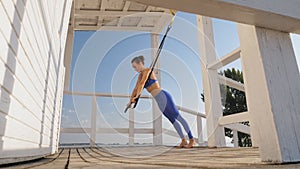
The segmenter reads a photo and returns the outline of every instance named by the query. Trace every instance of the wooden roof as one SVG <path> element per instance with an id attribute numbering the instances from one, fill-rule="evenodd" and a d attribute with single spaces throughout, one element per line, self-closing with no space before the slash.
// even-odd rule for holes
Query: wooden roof
<path id="1" fill-rule="evenodd" d="M 164 28 L 171 18 L 170 14 L 169 9 L 151 6 L 129 1 L 119 0 L 74 0 L 71 16 L 70 23 L 73 26 L 74 30 L 101 30 L 136 31 L 159 32 Z"/>

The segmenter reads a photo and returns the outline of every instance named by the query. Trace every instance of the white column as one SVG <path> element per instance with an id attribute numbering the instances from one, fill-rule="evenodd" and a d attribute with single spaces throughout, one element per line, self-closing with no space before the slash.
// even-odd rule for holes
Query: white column
<path id="1" fill-rule="evenodd" d="M 134 109 L 129 109 L 129 144 L 131 147 L 134 143 Z"/>
<path id="2" fill-rule="evenodd" d="M 157 104 L 154 98 L 152 98 L 152 102 L 153 118 L 153 131 L 154 129 L 153 138 L 153 144 L 156 145 L 162 145 L 162 114 L 159 109 Z M 159 35 L 155 34 L 151 34 L 151 39 L 152 57 L 152 62 L 155 58 L 156 52 L 159 45 Z M 161 76 L 159 68 L 160 68 L 160 60 L 159 58 L 156 64 L 156 70 L 154 70 L 154 72 L 156 76 L 159 83 L 160 85 L 161 83 Z"/>
<path id="3" fill-rule="evenodd" d="M 254 133 L 258 138 L 261 157 L 263 161 L 280 162 L 293 162 L 300 161 L 300 103 L 300 79 L 299 72 L 289 33 L 266 29 L 248 25 L 238 24 L 238 30 L 240 39 L 242 54 L 242 62 L 248 109 L 250 113 L 251 124 L 254 124 L 257 130 Z"/>
<path id="4" fill-rule="evenodd" d="M 218 125 L 218 119 L 223 116 L 221 101 L 220 90 L 217 70 L 207 68 L 207 65 L 216 61 L 216 57 L 213 32 L 212 19 L 208 17 L 197 16 L 197 22 L 199 31 L 198 36 L 199 36 L 200 52 L 200 57 L 203 82 L 204 93 L 205 101 L 205 108 L 207 123 L 208 145 L 210 147 L 221 147 L 225 146 L 225 138 L 224 127 Z"/>
<path id="5" fill-rule="evenodd" d="M 92 106 L 91 121 L 91 126 L 90 141 L 90 146 L 95 146 L 96 138 L 96 126 L 97 110 L 97 100 L 96 96 L 93 96 L 92 99 Z"/>
<path id="6" fill-rule="evenodd" d="M 74 33 L 73 26 L 69 26 L 68 31 L 66 43 L 64 57 L 64 65 L 66 69 L 65 70 L 64 90 L 67 91 L 69 90 L 70 78 L 71 72 L 72 54 L 74 38 Z"/>

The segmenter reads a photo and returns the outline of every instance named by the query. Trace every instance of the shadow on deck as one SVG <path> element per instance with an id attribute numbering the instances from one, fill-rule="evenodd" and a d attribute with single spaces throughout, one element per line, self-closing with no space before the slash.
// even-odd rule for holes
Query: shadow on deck
<path id="1" fill-rule="evenodd" d="M 260 161 L 259 152 L 257 148 L 208 148 L 198 147 L 191 149 L 177 149 L 172 147 L 162 146 L 147 146 L 145 147 L 98 147 L 92 148 L 88 147 L 72 148 L 60 148 L 59 153 L 36 160 L 7 166 L 7 168 L 53 168 L 57 169 L 62 168 L 240 168 L 238 169 L 245 168 L 282 168 L 287 169 L 300 168 L 300 164 L 278 165 L 271 165 Z"/>

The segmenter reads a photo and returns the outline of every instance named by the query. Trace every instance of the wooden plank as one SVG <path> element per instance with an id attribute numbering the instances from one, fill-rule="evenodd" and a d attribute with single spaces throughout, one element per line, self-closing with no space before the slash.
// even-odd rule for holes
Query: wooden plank
<path id="1" fill-rule="evenodd" d="M 199 116 L 203 118 L 206 118 L 206 115 L 204 114 L 190 109 L 180 106 L 176 105 L 178 106 L 176 106 L 178 110 L 182 111 L 182 112 L 194 115 Z"/>
<path id="2" fill-rule="evenodd" d="M 10 101 L 9 105 L 8 102 L 4 101 L 1 102 L 0 107 L 0 113 L 1 113 L 14 118 L 17 120 L 21 121 L 26 124 L 29 125 L 35 126 L 37 129 L 39 126 L 42 118 L 42 114 L 40 113 L 33 112 L 28 109 L 24 108 L 24 106 L 14 97 L 10 97 Z M 9 98 L 9 94 L 4 90 L 1 91 L 2 95 L 3 96 L 7 95 Z M 7 112 L 8 108 L 11 111 Z M 2 99 L 5 100 L 7 99 Z M 3 124 L 5 124 L 4 122 Z M 47 127 L 49 127 L 48 125 Z"/>
<path id="3" fill-rule="evenodd" d="M 65 149 L 59 157 L 59 158 L 54 161 L 50 163 L 47 163 L 43 165 L 40 167 L 38 168 L 67 168 L 69 167 L 70 157 L 71 153 L 75 150 L 73 149 Z"/>
<path id="4" fill-rule="evenodd" d="M 142 13 L 144 17 L 144 15 L 148 15 L 161 14 L 161 12 L 151 12 L 151 14 L 148 14 L 143 12 L 133 11 L 135 12 L 127 11 L 105 11 L 89 10 L 82 10 L 76 9 L 75 12 L 74 16 L 76 17 L 77 16 L 93 16 L 110 17 L 116 17 L 132 15 L 140 13 Z"/>
<path id="5" fill-rule="evenodd" d="M 96 131 L 97 134 L 112 134 L 119 133 L 128 134 L 129 132 L 129 128 L 97 128 Z M 89 133 L 91 132 L 91 128 L 61 128 L 61 133 Z M 133 128 L 134 134 L 153 134 L 153 129 L 151 128 Z"/>
<path id="6" fill-rule="evenodd" d="M 235 123 L 241 122 L 245 122 L 250 120 L 250 116 L 249 112 L 241 112 L 243 113 L 238 113 L 230 115 L 224 116 L 219 118 L 219 125 L 223 125 Z"/>
<path id="7" fill-rule="evenodd" d="M 236 89 L 244 92 L 245 91 L 244 84 L 243 84 L 232 79 L 228 78 L 224 76 L 218 75 L 218 77 L 220 84 L 224 84 L 225 85 Z"/>
<path id="8" fill-rule="evenodd" d="M 240 58 L 241 53 L 241 49 L 239 48 L 237 48 L 235 49 L 229 53 L 212 63 L 207 66 L 210 69 L 219 69 L 231 63 Z"/>
<path id="9" fill-rule="evenodd" d="M 5 128 L 6 129 L 6 133 L 2 133 L 5 135 L 1 137 L 1 138 L 5 140 L 4 138 L 7 138 L 21 141 L 22 142 L 29 142 L 30 144 L 34 144 L 36 147 L 39 143 L 40 134 L 39 132 L 39 128 L 33 128 L 33 126 L 26 125 L 23 123 L 11 117 L 3 115 L 4 114 L 0 113 L 0 121 L 3 122 L 7 126 L 3 127 L 1 125 L 1 129 Z M 8 141 L 3 141 L 4 143 L 2 147 L 3 150 L 23 148 L 27 147 L 23 144 L 15 145 L 13 145 Z"/>
<path id="10" fill-rule="evenodd" d="M 63 133 L 90 133 L 91 129 L 89 128 L 61 128 L 60 132 Z"/>
<path id="11" fill-rule="evenodd" d="M 114 133 L 112 134 L 117 133 L 121 133 L 128 134 L 129 132 L 129 128 L 97 128 L 97 133 L 100 134 L 98 133 L 103 134 L 107 134 Z"/>
<path id="12" fill-rule="evenodd" d="M 123 11 L 128 11 L 129 7 L 130 7 L 131 3 L 130 1 L 125 1 L 124 8 L 123 6 Z"/>
<path id="13" fill-rule="evenodd" d="M 99 26 L 101 25 L 97 26 L 81 25 L 76 25 L 74 28 L 74 30 L 79 31 L 105 31 L 103 30 L 112 31 L 137 31 L 150 32 L 154 29 L 151 27 L 143 27 L 127 26 Z"/>
<path id="14" fill-rule="evenodd" d="M 131 2 L 129 1 L 125 1 L 124 8 L 123 6 L 123 11 L 127 12 L 131 4 Z M 121 27 L 124 19 L 127 15 L 123 15 L 125 16 L 120 16 L 119 20 L 118 21 L 117 27 Z"/>
<path id="15" fill-rule="evenodd" d="M 88 165 L 90 165 L 91 161 L 88 159 L 86 159 L 84 154 L 87 154 L 80 148 L 81 149 L 77 148 L 72 148 L 72 150 L 70 156 L 69 168 L 83 168 L 87 166 Z"/>
<path id="16" fill-rule="evenodd" d="M 153 29 L 152 32 L 154 34 L 161 34 L 161 33 L 164 29 L 164 27 L 171 21 L 171 17 L 173 16 L 166 14 L 162 14 L 160 17 L 160 19 L 158 19 L 157 23 Z"/>
<path id="17" fill-rule="evenodd" d="M 97 93 L 81 92 L 76 92 L 68 91 L 64 91 L 64 94 L 71 95 L 86 96 L 90 96 L 105 97 L 114 97 L 127 98 L 131 96 L 128 94 L 119 94 L 103 93 Z M 151 96 L 147 96 L 143 95 L 139 98 L 149 99 L 153 97 Z"/>
<path id="18" fill-rule="evenodd" d="M 142 25 L 142 23 L 143 25 L 146 19 L 145 17 L 141 17 L 141 18 L 137 26 L 137 27 L 141 27 Z M 153 7 L 152 6 L 148 6 L 145 11 L 146 12 L 150 12 Z M 127 0 L 126 2 L 128 2 Z"/>
<path id="19" fill-rule="evenodd" d="M 250 134 L 250 127 L 246 125 L 238 123 L 234 124 L 228 124 L 223 126 L 226 128 L 227 128 L 238 131 L 243 133 L 251 135 Z"/>
<path id="20" fill-rule="evenodd" d="M 154 134 L 154 129 L 150 128 L 135 128 L 134 131 L 135 134 Z M 159 142 L 158 143 L 159 145 Z"/>
<path id="21" fill-rule="evenodd" d="M 108 0 L 101 0 L 100 12 L 101 11 L 105 11 L 106 8 L 108 4 Z"/>

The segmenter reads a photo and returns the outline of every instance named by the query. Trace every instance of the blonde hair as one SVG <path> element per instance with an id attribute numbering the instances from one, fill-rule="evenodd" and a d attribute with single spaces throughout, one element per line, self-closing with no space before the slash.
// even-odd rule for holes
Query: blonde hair
<path id="1" fill-rule="evenodd" d="M 141 56 L 134 57 L 131 61 L 132 64 L 134 62 L 140 64 L 138 63 L 143 63 L 144 65 L 144 59 L 145 61 L 144 56 L 140 55 Z"/>

